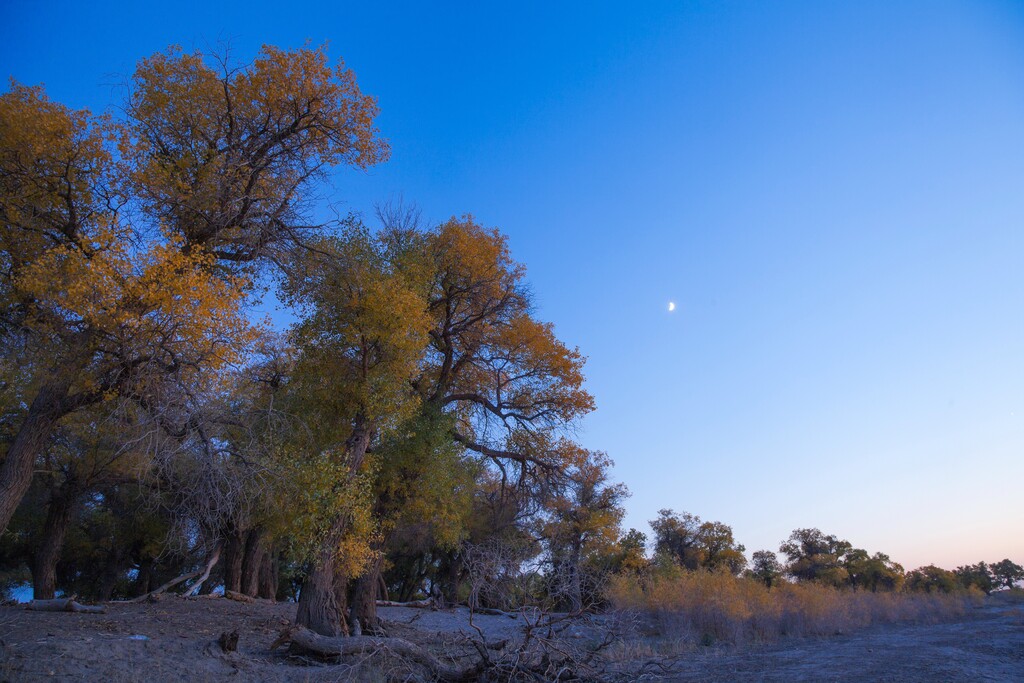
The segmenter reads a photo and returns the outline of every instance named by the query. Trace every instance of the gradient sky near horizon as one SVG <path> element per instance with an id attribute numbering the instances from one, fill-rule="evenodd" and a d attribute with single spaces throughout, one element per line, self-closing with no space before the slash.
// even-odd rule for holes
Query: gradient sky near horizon
<path id="1" fill-rule="evenodd" d="M 365 91 L 380 98 L 379 126 L 393 146 L 392 160 L 366 173 L 339 171 L 324 198 L 369 214 L 375 202 L 403 196 L 431 222 L 467 212 L 508 234 L 515 257 L 526 264 L 539 315 L 588 356 L 587 377 L 599 409 L 583 423 L 579 439 L 616 460 L 615 476 L 631 488 L 626 525 L 644 530 L 662 507 L 728 523 L 748 550 L 775 549 L 793 528 L 815 526 L 912 567 L 1024 558 L 1024 5 L 1011 2 L 761 2 L 518 3 L 228 3 L 212 2 L 130 3 L 0 0 L 0 72 L 23 83 L 44 83 L 52 99 L 98 111 L 116 106 L 136 61 L 173 43 L 206 50 L 227 43 L 238 60 L 249 60 L 263 42 L 286 48 L 329 41 L 331 57 L 344 57 Z"/>

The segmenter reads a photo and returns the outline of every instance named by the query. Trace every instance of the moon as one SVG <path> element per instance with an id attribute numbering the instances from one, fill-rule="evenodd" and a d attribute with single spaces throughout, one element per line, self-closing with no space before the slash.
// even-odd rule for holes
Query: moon
<path id="1" fill-rule="evenodd" d="M 673 312 L 675 310 L 676 306 L 675 302 L 670 301 L 668 304 L 668 310 L 669 312 Z"/>

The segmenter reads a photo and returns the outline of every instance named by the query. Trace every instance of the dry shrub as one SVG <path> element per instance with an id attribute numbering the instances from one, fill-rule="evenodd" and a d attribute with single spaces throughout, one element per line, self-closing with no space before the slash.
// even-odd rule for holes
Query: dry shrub
<path id="1" fill-rule="evenodd" d="M 785 635 L 807 636 L 836 634 L 876 624 L 900 621 L 935 622 L 962 616 L 972 604 L 982 599 L 980 592 L 957 594 L 879 593 L 838 589 L 820 585 L 784 583 L 769 589 L 761 582 L 721 572 L 663 570 L 644 576 L 615 576 L 608 587 L 608 599 L 615 609 L 637 613 L 647 625 L 648 634 L 677 639 L 683 643 L 709 645 L 717 642 L 738 643 L 769 641 Z"/>

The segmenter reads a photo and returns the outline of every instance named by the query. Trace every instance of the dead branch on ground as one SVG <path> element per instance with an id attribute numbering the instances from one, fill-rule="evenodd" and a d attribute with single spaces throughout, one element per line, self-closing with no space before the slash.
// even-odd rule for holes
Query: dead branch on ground
<path id="1" fill-rule="evenodd" d="M 199 576 L 201 577 L 186 593 L 187 596 L 192 596 L 198 593 L 199 589 L 204 582 L 208 578 L 213 567 L 219 559 L 221 548 L 220 544 L 218 544 L 209 558 L 205 566 L 201 569 L 183 574 L 171 580 L 150 592 L 132 599 L 130 602 L 135 603 L 143 602 L 151 600 L 155 596 L 161 594 L 173 587 Z"/>
<path id="2" fill-rule="evenodd" d="M 106 613 L 106 606 L 91 606 L 83 605 L 72 599 L 62 599 L 34 600 L 26 605 L 25 609 L 32 611 L 64 612 L 85 613 L 94 613 L 99 614 Z"/>
<path id="3" fill-rule="evenodd" d="M 303 651 L 326 657 L 348 657 L 362 655 L 386 654 L 408 660 L 426 669 L 431 676 L 438 680 L 447 681 L 467 681 L 476 680 L 486 664 L 486 658 L 463 667 L 443 663 L 422 647 L 409 641 L 397 638 L 381 638 L 368 636 L 336 637 L 322 636 L 301 626 L 292 626 L 282 632 L 278 639 L 271 645 L 271 650 L 289 642 Z"/>

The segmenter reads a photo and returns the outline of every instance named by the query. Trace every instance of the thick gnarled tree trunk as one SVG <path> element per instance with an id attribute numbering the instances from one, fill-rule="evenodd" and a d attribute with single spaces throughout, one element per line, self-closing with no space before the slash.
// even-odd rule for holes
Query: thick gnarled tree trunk
<path id="1" fill-rule="evenodd" d="M 246 533 L 233 529 L 225 533 L 224 557 L 222 558 L 225 590 L 241 594 L 243 561 Z"/>
<path id="2" fill-rule="evenodd" d="M 263 553 L 259 573 L 259 584 L 258 597 L 267 599 L 276 600 L 278 591 L 279 581 L 279 554 L 276 548 L 272 547 Z"/>
<path id="3" fill-rule="evenodd" d="M 32 567 L 33 595 L 35 600 L 48 600 L 55 598 L 56 582 L 56 568 L 59 561 L 65 537 L 71 521 L 76 496 L 76 492 L 72 484 L 68 482 L 53 491 L 47 507 L 47 513 L 39 544 L 33 558 Z"/>
<path id="4" fill-rule="evenodd" d="M 264 530 L 258 527 L 246 533 L 245 548 L 242 563 L 241 592 L 251 597 L 257 597 L 259 592 L 259 575 L 262 562 Z"/>
<path id="5" fill-rule="evenodd" d="M 320 635 L 332 637 L 345 633 L 343 606 L 339 604 L 335 583 L 335 551 L 344 533 L 345 524 L 343 520 L 339 519 L 322 548 L 312 569 L 303 582 L 296 615 L 296 623 L 307 628 Z"/>
<path id="6" fill-rule="evenodd" d="M 29 407 L 28 413 L 12 442 L 0 467 L 0 533 L 5 532 L 14 513 L 30 486 L 35 461 L 51 435 L 58 421 L 71 411 L 66 401 L 70 388 L 70 372 L 43 385 Z"/>

